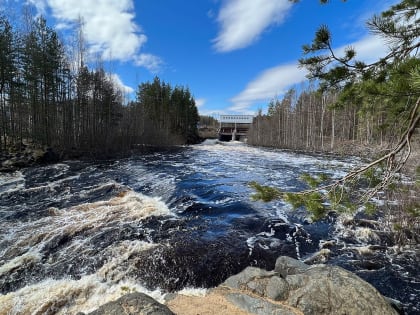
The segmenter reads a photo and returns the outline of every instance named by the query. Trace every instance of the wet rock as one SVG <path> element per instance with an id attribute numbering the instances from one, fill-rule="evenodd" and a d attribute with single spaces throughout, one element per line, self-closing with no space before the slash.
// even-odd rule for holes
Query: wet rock
<path id="1" fill-rule="evenodd" d="M 319 244 L 320 249 L 329 248 L 331 248 L 337 245 L 337 244 L 336 240 L 329 240 L 327 241 L 321 240 Z"/>
<path id="2" fill-rule="evenodd" d="M 309 265 L 323 263 L 327 262 L 331 253 L 332 252 L 328 249 L 325 249 L 325 248 L 315 253 L 311 256 L 304 260 L 305 265 L 306 264 L 311 264 Z"/>
<path id="3" fill-rule="evenodd" d="M 398 300 L 387 297 L 385 297 L 385 298 L 390 305 L 396 310 L 398 314 L 403 315 L 405 314 L 404 309 L 404 305 L 399 301 Z"/>
<path id="4" fill-rule="evenodd" d="M 346 226 L 356 226 L 368 228 L 373 229 L 378 229 L 380 226 L 379 222 L 375 221 L 376 220 L 362 219 L 353 218 L 349 219 L 343 220 L 343 225 Z"/>
<path id="5" fill-rule="evenodd" d="M 55 163 L 59 162 L 60 158 L 60 156 L 51 148 L 47 148 L 46 150 L 39 159 L 38 161 L 41 163 L 49 164 L 50 163 Z"/>
<path id="6" fill-rule="evenodd" d="M 353 264 L 362 270 L 377 270 L 383 268 L 384 266 L 383 262 L 382 262 L 379 260 L 360 260 L 362 261 L 357 261 L 353 262 Z"/>
<path id="7" fill-rule="evenodd" d="M 280 256 L 276 261 L 274 271 L 278 273 L 284 278 L 288 275 L 291 275 L 303 272 L 310 267 L 304 263 L 300 261 L 287 256 Z"/>
<path id="8" fill-rule="evenodd" d="M 156 301 L 148 295 L 141 293 L 132 293 L 123 296 L 117 300 L 112 302 L 107 303 L 101 306 L 96 310 L 87 315 L 174 315 L 174 313 L 166 306 Z"/>

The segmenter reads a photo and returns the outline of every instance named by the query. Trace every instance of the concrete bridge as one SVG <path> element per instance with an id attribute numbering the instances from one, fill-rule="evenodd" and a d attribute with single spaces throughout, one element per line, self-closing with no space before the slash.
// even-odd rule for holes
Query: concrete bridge
<path id="1" fill-rule="evenodd" d="M 218 131 L 218 136 L 219 140 L 224 141 L 236 140 L 239 141 L 246 141 L 247 135 L 254 118 L 252 115 L 220 115 L 219 122 L 220 123 Z"/>

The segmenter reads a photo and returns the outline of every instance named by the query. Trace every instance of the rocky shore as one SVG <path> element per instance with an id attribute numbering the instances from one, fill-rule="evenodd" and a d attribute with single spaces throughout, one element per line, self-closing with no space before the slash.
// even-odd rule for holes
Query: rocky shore
<path id="1" fill-rule="evenodd" d="M 141 293 L 130 293 L 113 302 L 107 303 L 88 315 L 134 314 L 145 315 L 198 315 L 224 314 L 241 315 L 311 315 L 344 314 L 349 315 L 367 314 L 390 315 L 399 313 L 395 302 L 382 296 L 375 288 L 354 274 L 339 267 L 320 264 L 311 266 L 289 257 L 282 256 L 277 259 L 274 270 L 268 271 L 253 267 L 248 267 L 238 274 L 228 278 L 225 282 L 215 288 L 210 290 L 203 296 L 187 296 L 179 294 L 169 294 L 164 305 Z"/>
<path id="2" fill-rule="evenodd" d="M 51 148 L 44 148 L 26 145 L 23 149 L 9 152 L 0 152 L 0 172 L 12 172 L 22 168 L 30 166 L 39 164 L 43 164 L 56 163 L 61 159 L 60 155 Z"/>

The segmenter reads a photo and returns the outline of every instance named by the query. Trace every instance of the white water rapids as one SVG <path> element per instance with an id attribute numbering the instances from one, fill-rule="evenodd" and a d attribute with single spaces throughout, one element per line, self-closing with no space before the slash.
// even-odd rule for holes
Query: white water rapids
<path id="1" fill-rule="evenodd" d="M 372 238 L 369 231 L 358 228 L 350 230 L 337 226 L 334 220 L 310 224 L 305 221 L 304 212 L 293 212 L 290 207 L 281 201 L 266 203 L 251 201 L 250 180 L 277 187 L 286 191 L 296 191 L 305 187 L 298 179 L 302 173 L 318 174 L 326 173 L 333 178 L 341 176 L 361 161 L 356 160 L 298 154 L 276 150 L 255 148 L 239 143 L 223 143 L 208 141 L 199 145 L 175 148 L 165 151 L 119 160 L 97 162 L 67 161 L 58 164 L 26 168 L 14 173 L 0 175 L 0 314 L 73 314 L 92 311 L 101 305 L 131 291 L 145 292 L 161 302 L 167 292 L 180 291 L 199 294 L 249 265 L 271 268 L 276 257 L 283 254 L 306 259 L 318 251 L 320 244 L 333 240 L 339 247 L 331 249 L 331 262 L 346 266 L 353 266 L 349 261 L 357 258 L 348 254 L 369 255 L 369 242 L 383 242 Z M 389 282 L 384 278 L 391 273 L 387 269 L 377 269 L 379 279 L 392 284 L 401 280 L 407 289 L 406 300 L 418 291 L 414 285 L 410 287 L 404 273 L 412 277 L 412 271 L 403 265 Z M 381 254 L 380 259 L 385 260 L 385 254 Z"/>

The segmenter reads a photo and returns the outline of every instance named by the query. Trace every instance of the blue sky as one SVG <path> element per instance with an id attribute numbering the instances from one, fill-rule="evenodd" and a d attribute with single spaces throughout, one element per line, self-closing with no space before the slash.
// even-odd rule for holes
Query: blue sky
<path id="1" fill-rule="evenodd" d="M 49 24 L 66 36 L 80 16 L 83 20 L 86 45 L 92 57 L 101 55 L 107 69 L 115 73 L 114 80 L 124 88 L 128 97 L 132 97 L 139 83 L 152 80 L 156 75 L 170 84 L 188 86 L 196 99 L 200 114 L 213 115 L 228 113 L 254 114 L 259 108 L 265 110 L 270 99 L 281 96 L 288 88 L 301 86 L 305 78 L 305 70 L 297 68 L 297 61 L 302 55 L 301 45 L 311 42 L 315 32 L 322 23 L 328 25 L 333 35 L 333 45 L 340 52 L 349 44 L 359 50 L 358 58 L 367 61 L 376 59 L 386 53 L 387 48 L 381 39 L 369 34 L 365 26 L 366 19 L 397 1 L 355 0 L 331 0 L 328 5 L 320 5 L 318 0 L 302 0 L 297 5 L 285 0 L 66 0 L 0 0 L 0 4 L 10 12 L 11 8 L 18 10 L 16 4 L 29 3 L 40 13 L 46 17 Z"/>

